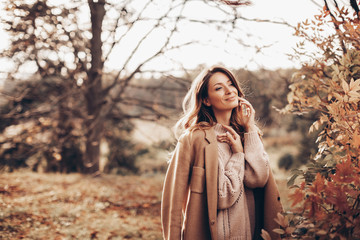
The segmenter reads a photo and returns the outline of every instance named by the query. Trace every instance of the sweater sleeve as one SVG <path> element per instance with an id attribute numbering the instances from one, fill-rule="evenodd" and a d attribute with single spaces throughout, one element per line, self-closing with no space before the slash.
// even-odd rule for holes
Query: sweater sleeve
<path id="1" fill-rule="evenodd" d="M 222 162 L 223 161 L 219 161 L 219 173 L 218 180 L 219 178 L 218 189 L 218 209 L 225 209 L 231 207 L 241 196 L 244 190 L 243 184 L 244 174 L 244 153 L 239 153 L 232 154 L 232 155 L 225 167 Z"/>
<path id="2" fill-rule="evenodd" d="M 163 232 L 163 236 L 165 240 L 174 239 L 181 239 L 182 215 L 182 210 L 185 205 L 189 188 L 189 176 L 191 161 L 190 145 L 188 138 L 183 138 L 179 140 L 172 157 L 165 177 L 162 196 L 161 209 L 161 220 Z"/>
<path id="3" fill-rule="evenodd" d="M 263 144 L 257 132 L 251 132 L 249 133 L 245 133 L 245 141 L 244 145 L 245 159 L 245 165 L 244 184 L 249 188 L 255 188 L 264 187 L 269 177 L 269 162 L 268 164 L 269 159 L 267 153 L 265 152 Z"/>

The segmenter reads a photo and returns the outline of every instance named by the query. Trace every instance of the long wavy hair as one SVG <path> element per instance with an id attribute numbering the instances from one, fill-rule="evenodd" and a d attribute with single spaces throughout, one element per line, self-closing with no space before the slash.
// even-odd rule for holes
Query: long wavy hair
<path id="1" fill-rule="evenodd" d="M 174 130 L 177 138 L 183 133 L 188 130 L 191 131 L 198 129 L 206 129 L 211 127 L 217 123 L 215 116 L 211 107 L 205 105 L 204 101 L 208 96 L 208 83 L 211 77 L 214 73 L 220 72 L 226 75 L 231 81 L 236 88 L 238 92 L 238 96 L 245 97 L 245 96 L 240 86 L 233 73 L 227 69 L 221 66 L 216 65 L 204 70 L 196 77 L 192 83 L 191 87 L 184 98 L 182 107 L 184 114 L 175 125 Z M 230 124 L 239 135 L 243 137 L 244 129 L 240 122 L 240 114 L 238 114 L 239 108 L 237 107 L 232 110 L 232 112 L 230 120 Z"/>

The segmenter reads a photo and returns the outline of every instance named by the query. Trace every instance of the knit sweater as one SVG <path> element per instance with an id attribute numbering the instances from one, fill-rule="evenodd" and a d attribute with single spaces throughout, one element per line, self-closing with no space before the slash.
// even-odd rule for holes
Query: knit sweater
<path id="1" fill-rule="evenodd" d="M 251 240 L 254 234 L 255 220 L 255 203 L 252 188 L 264 187 L 268 179 L 269 175 L 268 157 L 265 151 L 262 143 L 257 132 L 244 133 L 244 152 L 232 153 L 231 149 L 227 143 L 218 142 L 218 158 L 219 162 L 218 175 L 218 199 L 217 230 L 218 240 Z M 217 135 L 227 132 L 220 124 L 216 124 L 214 129 Z"/>

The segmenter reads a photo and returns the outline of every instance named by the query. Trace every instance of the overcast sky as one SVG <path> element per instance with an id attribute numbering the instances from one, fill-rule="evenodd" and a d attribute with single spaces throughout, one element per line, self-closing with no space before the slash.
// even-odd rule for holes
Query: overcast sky
<path id="1" fill-rule="evenodd" d="M 182 49 L 181 51 L 174 51 L 167 56 L 183 63 L 186 68 L 195 68 L 200 64 L 204 64 L 209 65 L 221 63 L 231 68 L 247 68 L 252 70 L 260 68 L 274 69 L 281 68 L 298 67 L 300 63 L 289 60 L 287 54 L 293 53 L 293 49 L 299 40 L 293 36 L 294 31 L 287 26 L 267 23 L 244 22 L 244 26 L 239 34 L 252 34 L 256 36 L 250 39 L 257 46 L 268 45 L 271 47 L 263 48 L 261 52 L 257 52 L 256 49 L 246 48 L 234 42 L 228 42 L 224 47 L 222 43 L 224 36 L 212 35 L 208 31 L 206 38 L 211 39 L 212 46 L 202 46 L 196 45 Z M 303 21 L 319 13 L 319 7 L 315 4 L 316 0 L 254 0 L 252 5 L 247 7 L 242 7 L 242 16 L 250 18 L 267 19 L 275 21 L 284 21 L 295 26 L 298 22 Z M 178 36 L 185 38 L 191 36 L 197 36 L 201 37 L 201 30 L 191 27 Z M 0 51 L 9 46 L 9 41 L 5 32 L 0 27 Z M 167 59 L 158 59 L 151 64 L 158 66 L 159 70 L 165 69 L 171 62 Z M 110 68 L 116 68 L 121 54 L 115 51 L 107 67 Z M 205 10 L 201 9 L 192 8 L 193 12 L 190 11 L 186 14 L 197 16 L 201 14 Z M 7 66 L 5 62 L 0 60 L 0 71 L 6 71 Z M 320 5 L 323 1 L 317 1 Z"/>
<path id="2" fill-rule="evenodd" d="M 180 61 L 185 68 L 191 69 L 195 68 L 201 64 L 209 65 L 218 64 L 222 64 L 230 68 L 246 68 L 252 70 L 263 68 L 270 69 L 299 67 L 300 63 L 289 59 L 288 54 L 292 54 L 295 46 L 299 39 L 293 36 L 294 30 L 288 26 L 270 23 L 260 23 L 248 21 L 241 21 L 241 25 L 235 35 L 240 39 L 244 39 L 246 44 L 261 46 L 267 46 L 259 51 L 252 47 L 244 47 L 235 40 L 225 41 L 225 34 L 222 34 L 213 27 L 206 26 L 200 24 L 188 25 L 185 27 L 179 27 L 179 32 L 177 36 L 179 40 L 185 42 L 193 40 L 198 40 L 202 42 L 209 42 L 209 45 L 200 44 L 196 44 L 185 47 L 180 50 L 175 50 L 166 54 L 166 58 L 159 58 L 146 65 L 150 68 L 160 70 L 165 70 L 176 61 Z M 242 16 L 251 19 L 258 19 L 285 22 L 293 26 L 300 22 L 312 17 L 320 12 L 322 0 L 317 0 L 320 5 L 316 4 L 316 0 L 254 0 L 251 6 L 243 7 L 239 7 Z M 227 18 L 222 16 L 223 12 L 205 6 L 200 2 L 195 1 L 187 4 L 184 13 L 188 17 L 197 19 L 220 18 Z M 124 48 L 119 47 L 110 58 L 111 61 L 106 66 L 115 69 L 121 60 L 119 57 L 124 55 Z M 148 51 L 152 51 L 159 42 L 159 38 L 154 37 L 143 50 L 141 55 L 145 56 Z M 133 68 L 137 66 L 135 62 Z M 132 42 L 130 37 L 129 44 Z M 135 5 L 137 0 L 134 0 Z"/>

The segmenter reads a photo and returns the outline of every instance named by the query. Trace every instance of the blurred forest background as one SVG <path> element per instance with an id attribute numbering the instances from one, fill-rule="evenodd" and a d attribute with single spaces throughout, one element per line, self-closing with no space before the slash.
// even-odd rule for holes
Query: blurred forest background
<path id="1" fill-rule="evenodd" d="M 103 0 L 75 1 L 26 0 L 8 2 L 2 5 L 1 20 L 5 30 L 10 35 L 10 47 L 0 53 L 0 58 L 9 62 L 9 71 L 1 72 L 0 113 L 0 209 L 0 239 L 50 239 L 80 239 L 161 239 L 160 214 L 159 210 L 162 185 L 169 155 L 176 142 L 170 129 L 181 114 L 181 102 L 193 79 L 205 67 L 200 62 L 198 67 L 189 69 L 176 60 L 176 55 L 189 46 L 210 44 L 207 39 L 195 39 L 177 37 L 193 24 L 204 26 L 224 37 L 222 44 L 234 42 L 246 48 L 253 48 L 260 54 L 266 45 L 256 44 L 239 34 L 239 26 L 247 22 L 282 25 L 299 34 L 300 25 L 293 26 L 286 22 L 258 18 L 249 19 L 241 15 L 251 1 L 197 1 L 193 0 L 161 1 L 107 1 Z M 288 104 L 294 103 L 294 84 L 298 79 L 299 69 L 259 69 L 233 68 L 234 72 L 244 89 L 247 98 L 255 108 L 265 143 L 280 190 L 285 208 L 290 209 L 287 184 L 291 169 L 303 168 L 318 152 L 318 137 L 322 127 L 312 125 L 319 117 L 319 111 L 293 111 Z M 200 10 L 198 6 L 222 12 L 222 17 L 205 18 L 186 15 L 187 9 L 192 7 Z M 306 57 L 310 60 L 317 58 L 319 53 L 307 53 L 305 42 L 300 42 L 292 57 L 294 61 Z M 325 6 L 323 11 L 340 10 L 336 1 L 314 3 L 314 8 Z M 357 1 L 350 1 L 346 6 L 358 13 Z M 329 58 L 339 54 L 338 50 L 331 52 L 328 47 L 325 51 Z M 156 41 L 148 41 L 156 35 Z M 311 125 L 314 131 L 308 132 Z"/>

